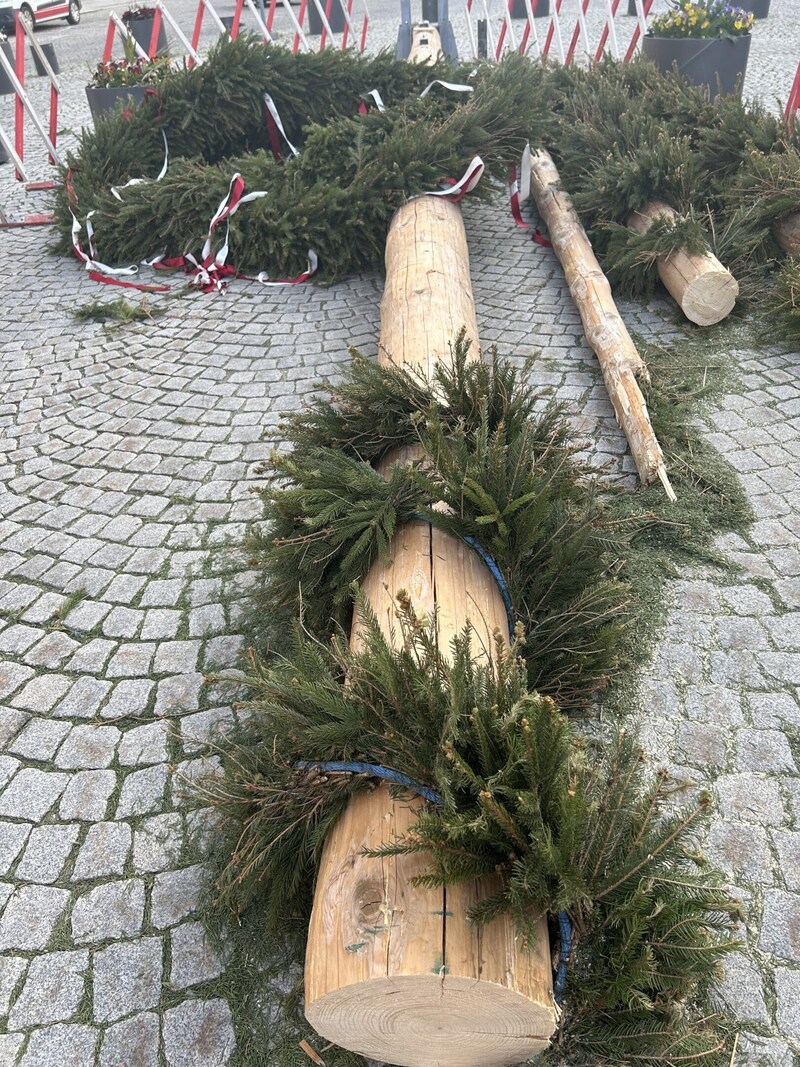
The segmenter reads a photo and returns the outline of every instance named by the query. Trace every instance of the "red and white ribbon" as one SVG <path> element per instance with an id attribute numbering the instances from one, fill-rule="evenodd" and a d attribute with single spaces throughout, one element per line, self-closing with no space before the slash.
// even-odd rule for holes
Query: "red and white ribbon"
<path id="1" fill-rule="evenodd" d="M 276 106 L 272 98 L 268 93 L 264 93 L 263 97 L 268 113 L 268 123 L 270 119 L 280 133 L 293 156 L 296 157 L 300 154 L 297 149 L 290 141 L 286 133 Z M 279 155 L 275 145 L 273 142 L 273 153 Z"/>
<path id="2" fill-rule="evenodd" d="M 119 190 L 140 184 L 150 183 L 154 179 L 144 178 L 133 178 L 121 186 L 112 186 L 110 190 L 112 194 L 117 200 L 122 201 L 123 199 Z M 161 181 L 167 173 L 169 160 L 169 149 L 165 132 L 162 128 L 162 136 L 164 143 L 165 155 L 163 164 L 161 170 L 158 175 L 153 181 L 157 182 Z"/>
<path id="3" fill-rule="evenodd" d="M 307 254 L 308 258 L 308 265 L 305 271 L 293 278 L 287 279 L 271 279 L 267 272 L 261 272 L 253 279 L 263 285 L 289 285 L 302 283 L 309 279 L 318 270 L 318 256 L 313 250 L 309 249 Z"/>
<path id="4" fill-rule="evenodd" d="M 363 95 L 372 97 L 379 112 L 385 112 L 386 108 L 378 89 L 374 89 L 369 91 Z"/>
<path id="5" fill-rule="evenodd" d="M 124 281 L 123 278 L 138 275 L 138 266 L 134 265 L 122 268 L 115 268 L 98 261 L 94 240 L 94 230 L 91 220 L 92 211 L 87 217 L 86 222 L 87 239 L 90 253 L 85 252 L 81 244 L 80 235 L 82 227 L 75 214 L 71 211 L 72 221 L 71 238 L 73 250 L 77 258 L 83 263 L 90 278 L 94 281 L 126 288 L 131 288 L 144 291 L 166 291 L 169 287 L 159 286 L 152 286 L 134 282 Z"/>
<path id="6" fill-rule="evenodd" d="M 520 186 L 517 177 L 517 170 L 516 166 L 512 164 L 509 169 L 509 183 L 510 205 L 512 215 L 517 225 L 521 228 L 527 230 L 530 226 L 522 219 L 520 204 Z"/>
<path id="7" fill-rule="evenodd" d="M 425 193 L 424 195 L 444 197 L 454 203 L 458 203 L 464 196 L 475 188 L 483 175 L 485 167 L 481 158 L 476 154 L 473 158 L 463 176 L 458 180 L 444 189 Z"/>
<path id="8" fill-rule="evenodd" d="M 434 80 L 421 91 L 420 98 L 424 98 L 431 90 L 434 86 L 439 85 L 450 91 L 471 93 L 475 90 L 473 86 L 464 84 L 452 83 L 441 80 Z"/>

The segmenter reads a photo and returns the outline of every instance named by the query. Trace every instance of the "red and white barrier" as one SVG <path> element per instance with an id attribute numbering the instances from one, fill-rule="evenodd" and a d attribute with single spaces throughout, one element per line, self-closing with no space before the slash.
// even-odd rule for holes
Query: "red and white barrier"
<path id="1" fill-rule="evenodd" d="M 138 58 L 149 60 L 156 57 L 158 50 L 158 42 L 163 22 L 167 23 L 178 38 L 188 57 L 190 67 L 200 59 L 195 46 L 185 35 L 179 25 L 162 0 L 153 0 L 154 16 L 151 34 L 147 49 L 143 48 L 133 36 L 128 28 L 114 12 L 110 13 L 102 61 L 107 64 L 112 58 L 115 37 L 119 38 L 124 47 L 132 45 Z"/>
<path id="2" fill-rule="evenodd" d="M 795 114 L 800 107 L 800 64 L 798 64 L 793 83 L 786 105 L 784 114 L 784 118 L 791 130 L 794 124 Z"/>
<path id="3" fill-rule="evenodd" d="M 48 163 L 63 165 L 63 161 L 56 147 L 60 83 L 46 56 L 34 36 L 18 12 L 16 18 L 15 55 L 13 64 L 0 49 L 0 65 L 12 86 L 14 95 L 14 141 L 0 125 L 0 141 L 14 164 L 16 180 L 25 181 L 28 189 L 44 189 L 56 187 L 54 181 L 32 181 L 25 163 L 25 130 L 26 118 L 30 120 L 35 130 L 47 151 Z M 28 46 L 33 50 L 50 82 L 49 118 L 47 128 L 37 113 L 25 89 L 25 60 Z M 32 216 L 22 225 L 50 221 L 51 216 Z M 5 215 L 0 211 L 2 225 L 10 225 Z"/>
<path id="4" fill-rule="evenodd" d="M 336 4 L 340 7 L 343 15 L 344 25 L 339 45 L 343 51 L 347 46 L 351 34 L 353 41 L 358 41 L 359 51 L 364 52 L 369 24 L 369 12 L 365 0 L 359 0 L 362 12 L 360 30 L 354 24 L 353 0 L 311 0 L 319 16 L 322 27 L 319 48 L 321 52 L 327 45 L 330 37 L 330 47 L 337 47 L 336 36 L 331 27 L 330 18 Z M 302 29 L 306 13 L 309 9 L 308 0 L 301 0 L 298 19 L 292 13 L 288 0 L 280 0 L 289 13 L 296 30 L 292 51 L 296 52 L 302 39 L 305 43 L 305 48 L 310 48 Z M 271 12 L 277 0 L 271 0 Z"/>
<path id="5" fill-rule="evenodd" d="M 476 17 L 485 20 L 487 32 L 487 52 L 498 60 L 504 51 L 511 49 L 535 59 L 548 57 L 557 59 L 565 65 L 570 65 L 580 50 L 588 60 L 598 61 L 608 47 L 615 58 L 620 59 L 620 48 L 615 20 L 621 0 L 578 0 L 576 13 L 569 18 L 565 13 L 564 0 L 555 0 L 548 21 L 544 44 L 540 45 L 536 24 L 537 0 L 524 0 L 526 11 L 520 43 L 518 48 L 511 16 L 512 0 L 500 0 L 501 5 L 499 11 L 492 0 L 465 0 L 468 33 L 473 56 L 477 56 L 476 37 L 473 21 Z M 637 21 L 632 37 L 625 50 L 624 59 L 629 62 L 636 51 L 640 38 L 647 30 L 647 19 L 654 0 L 637 0 Z M 595 10 L 601 8 L 604 15 L 603 28 L 596 49 L 592 46 L 586 19 L 593 1 Z M 492 27 L 501 21 L 497 41 Z"/>

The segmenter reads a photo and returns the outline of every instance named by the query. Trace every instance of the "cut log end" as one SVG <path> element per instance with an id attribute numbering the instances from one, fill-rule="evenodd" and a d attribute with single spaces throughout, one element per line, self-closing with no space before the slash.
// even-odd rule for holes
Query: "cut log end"
<path id="1" fill-rule="evenodd" d="M 306 1013 L 309 1023 L 326 1039 L 367 1057 L 405 1067 L 494 1067 L 526 1061 L 547 1047 L 558 1020 L 555 1006 L 541 1005 L 514 991 L 496 984 L 463 977 L 432 974 L 399 976 L 363 982 L 334 990 L 314 1003 Z"/>
<path id="2" fill-rule="evenodd" d="M 684 313 L 689 320 L 699 326 L 707 326 L 716 324 L 724 319 L 732 311 L 739 293 L 739 287 L 734 277 L 721 264 L 718 269 L 709 269 L 688 282 L 682 296 L 681 306 Z"/>
<path id="3" fill-rule="evenodd" d="M 795 212 L 785 218 L 775 225 L 774 232 L 777 242 L 788 255 L 795 256 L 800 256 L 800 212 Z"/>

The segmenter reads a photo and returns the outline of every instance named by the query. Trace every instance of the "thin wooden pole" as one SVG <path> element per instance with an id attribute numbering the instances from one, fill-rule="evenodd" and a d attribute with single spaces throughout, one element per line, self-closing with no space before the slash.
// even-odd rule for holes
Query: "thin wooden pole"
<path id="1" fill-rule="evenodd" d="M 649 380 L 647 369 L 616 307 L 607 278 L 602 271 L 570 198 L 560 187 L 560 176 L 548 152 L 538 151 L 531 155 L 531 188 L 540 215 L 547 225 L 554 250 L 562 265 L 571 294 L 580 314 L 587 341 L 597 355 L 608 393 L 618 421 L 626 436 L 642 483 L 646 485 L 659 478 L 670 500 L 677 498 L 669 480 L 663 454 L 652 427 L 644 398 L 637 379 Z"/>

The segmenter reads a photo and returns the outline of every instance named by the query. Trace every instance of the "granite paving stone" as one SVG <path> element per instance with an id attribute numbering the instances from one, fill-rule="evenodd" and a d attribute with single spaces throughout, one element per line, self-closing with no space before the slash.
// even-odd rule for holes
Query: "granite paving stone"
<path id="1" fill-rule="evenodd" d="M 91 826 L 78 854 L 72 877 L 73 882 L 98 878 L 108 875 L 119 875 L 123 873 L 132 842 L 131 828 L 127 823 L 99 822 Z"/>
<path id="2" fill-rule="evenodd" d="M 19 1062 L 21 1067 L 52 1067 L 56 1064 L 69 1064 L 80 1065 L 92 1063 L 100 1035 L 99 1031 L 89 1026 L 80 1024 L 58 1024 L 34 1030 L 23 1056 Z"/>
<path id="3" fill-rule="evenodd" d="M 7 1024 L 12 1031 L 67 1020 L 73 1017 L 84 993 L 85 978 L 89 963 L 88 951 L 51 952 L 31 960 L 23 989 L 15 1000 Z"/>
<path id="4" fill-rule="evenodd" d="M 163 944 L 159 937 L 144 937 L 139 940 L 115 943 L 94 953 L 93 981 L 94 1019 L 100 1023 L 114 1021 L 135 1011 L 149 1009 L 158 1005 L 161 994 Z"/>
<path id="5" fill-rule="evenodd" d="M 73 940 L 77 944 L 123 938 L 129 938 L 141 932 L 145 900 L 144 883 L 136 878 L 104 883 L 80 896 L 74 905 L 71 917 L 71 928 Z"/>
<path id="6" fill-rule="evenodd" d="M 143 1011 L 105 1029 L 99 1060 L 99 1067 L 118 1067 L 122 1064 L 126 1067 L 151 1067 L 158 1062 L 159 1052 L 160 1021 L 157 1013 Z"/>
<path id="7" fill-rule="evenodd" d="M 53 929 L 69 904 L 69 893 L 65 890 L 53 887 L 23 884 L 12 893 L 0 917 L 0 951 L 13 950 L 39 951 L 46 947 Z"/>
<path id="8" fill-rule="evenodd" d="M 80 832 L 80 825 L 73 823 L 67 824 L 48 824 L 34 828 L 30 835 L 23 855 L 15 870 L 15 879 L 42 884 L 49 884 L 58 880 Z"/>

